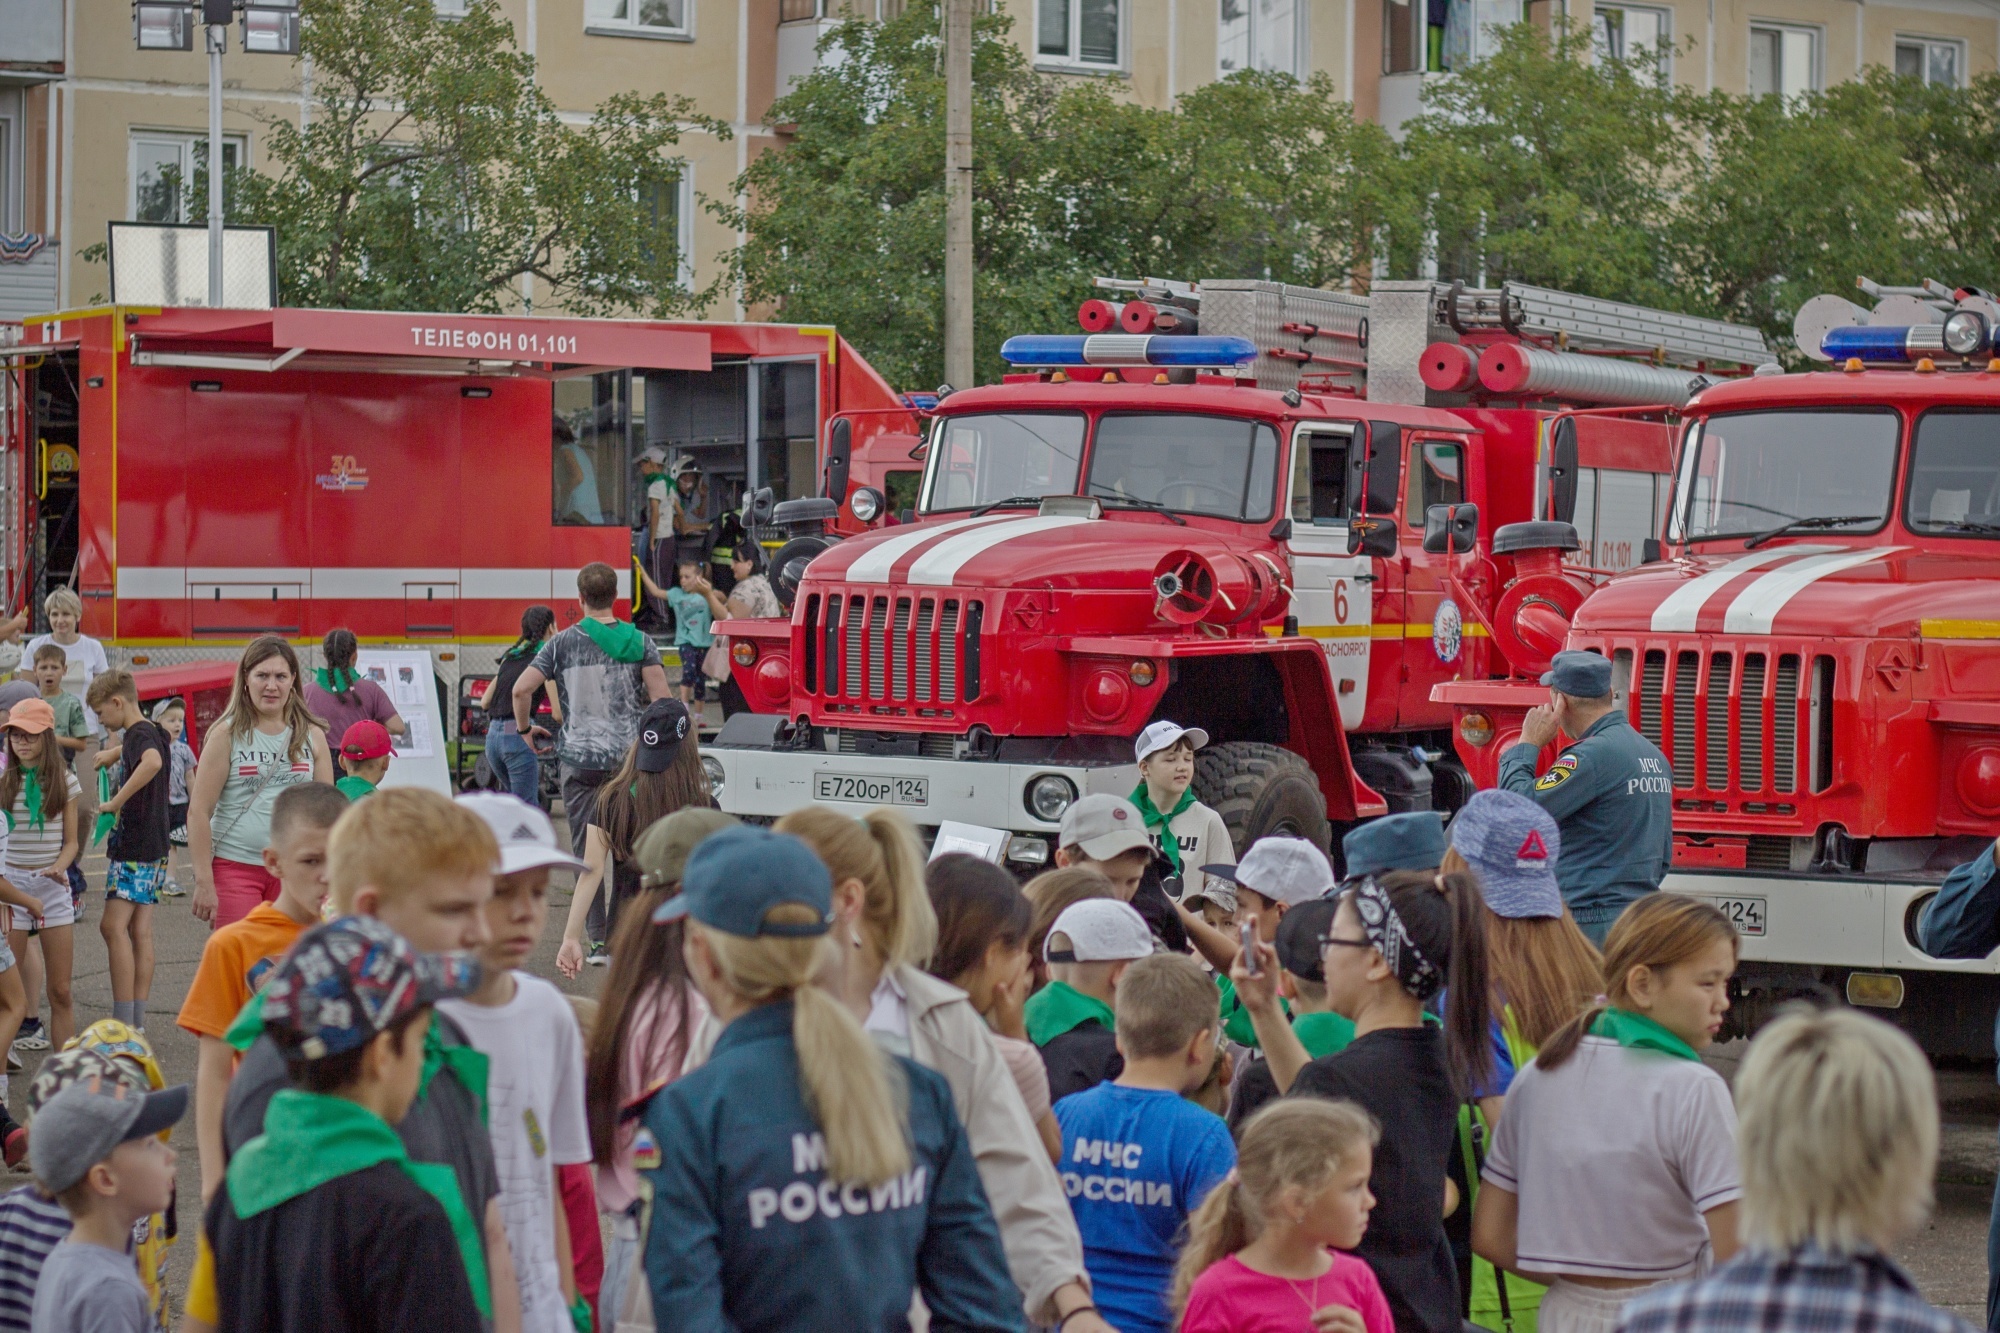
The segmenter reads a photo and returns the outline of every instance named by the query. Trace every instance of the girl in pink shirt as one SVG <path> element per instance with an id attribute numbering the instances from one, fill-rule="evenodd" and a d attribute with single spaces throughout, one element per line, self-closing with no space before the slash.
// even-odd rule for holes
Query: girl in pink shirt
<path id="1" fill-rule="evenodd" d="M 1181 1333 L 1395 1333 L 1390 1309 L 1374 1274 L 1363 1260 L 1344 1252 L 1360 1244 L 1375 1200 L 1368 1186 L 1378 1128 L 1368 1113 L 1348 1101 L 1298 1098 L 1274 1102 L 1246 1122 L 1236 1168 L 1208 1197 L 1189 1221 L 1190 1234 L 1175 1274 L 1173 1297 Z"/>

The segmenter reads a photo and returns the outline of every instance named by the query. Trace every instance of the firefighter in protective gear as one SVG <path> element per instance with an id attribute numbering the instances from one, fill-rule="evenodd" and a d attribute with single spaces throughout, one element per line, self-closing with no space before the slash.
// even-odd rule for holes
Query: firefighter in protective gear
<path id="1" fill-rule="evenodd" d="M 1529 710 L 1519 742 L 1501 756 L 1498 785 L 1536 800 L 1558 823 L 1563 848 L 1556 874 L 1562 895 L 1578 925 L 1600 948 L 1612 923 L 1633 900 L 1657 889 L 1672 860 L 1672 773 L 1663 752 L 1634 728 L 1613 700 L 1610 661 L 1594 652 L 1559 652 L 1540 682 L 1550 688 L 1551 704 Z M 1540 752 L 1560 734 L 1575 737 L 1544 774 L 1534 769 Z"/>

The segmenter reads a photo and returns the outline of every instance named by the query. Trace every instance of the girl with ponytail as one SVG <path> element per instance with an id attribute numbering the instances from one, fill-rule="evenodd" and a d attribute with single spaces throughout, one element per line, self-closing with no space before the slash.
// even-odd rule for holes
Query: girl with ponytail
<path id="1" fill-rule="evenodd" d="M 358 640 L 351 630 L 337 627 L 324 635 L 321 652 L 325 665 L 314 670 L 303 688 L 307 710 L 326 725 L 329 744 L 338 749 L 349 727 L 362 719 L 381 723 L 394 737 L 407 734 L 407 725 L 382 687 L 357 670 Z"/>
<path id="2" fill-rule="evenodd" d="M 1368 1186 L 1378 1128 L 1365 1112 L 1350 1102 L 1303 1098 L 1278 1101 L 1259 1111 L 1244 1125 L 1236 1167 L 1189 1218 L 1189 1234 L 1176 1270 L 1171 1301 L 1179 1316 L 1178 1333 L 1231 1333 L 1246 1328 L 1285 1333 L 1395 1333 L 1391 1313 L 1376 1276 L 1365 1262 L 1347 1253 L 1361 1244 L 1375 1200 Z"/>
<path id="3" fill-rule="evenodd" d="M 514 684 L 555 630 L 556 618 L 552 608 L 539 604 L 528 607 L 521 616 L 519 638 L 501 654 L 498 670 L 477 702 L 488 717 L 485 751 L 489 766 L 514 796 L 530 804 L 540 804 L 540 760 L 528 740 L 518 735 L 511 706 Z M 544 685 L 556 724 L 562 723 L 560 705 L 554 685 Z"/>
<path id="4" fill-rule="evenodd" d="M 1253 976 L 1240 956 L 1230 974 L 1255 1026 L 1278 1091 L 1353 1100 L 1383 1128 L 1374 1156 L 1371 1187 L 1379 1202 L 1357 1251 L 1376 1272 L 1400 1333 L 1457 1333 L 1462 1319 L 1457 1268 L 1443 1224 L 1448 1209 L 1446 1179 L 1461 1100 L 1490 1077 L 1492 1066 L 1483 909 L 1475 881 L 1463 872 L 1400 871 L 1353 881 L 1341 893 L 1321 954 L 1329 1007 L 1355 1023 L 1355 1037 L 1342 1051 L 1310 1061 L 1276 1001 L 1277 954 L 1270 944 L 1258 945 L 1259 971 Z M 1428 1019 L 1424 1007 L 1444 991 L 1442 1025 Z"/>
<path id="5" fill-rule="evenodd" d="M 989 1029 L 965 992 L 923 971 L 937 947 L 938 923 L 924 877 L 925 863 L 914 831 L 902 815 L 878 808 L 858 820 L 824 807 L 806 806 L 779 819 L 776 831 L 796 836 L 815 851 L 833 879 L 833 948 L 819 983 L 885 1049 L 944 1075 L 998 1224 L 1009 1270 L 1022 1300 L 1015 1313 L 1045 1326 L 1063 1322 L 1064 1333 L 1109 1333 L 1109 1327 L 1092 1312 L 1081 1240 L 1050 1155 Z"/>
<path id="6" fill-rule="evenodd" d="M 1558 1029 L 1515 1080 L 1486 1161 L 1473 1219 L 1473 1249 L 1496 1266 L 1550 1285 L 1540 1307 L 1540 1327 L 1550 1333 L 1610 1333 L 1631 1295 L 1663 1282 L 1699 1276 L 1735 1252 L 1741 1181 L 1736 1149 L 1736 1120 L 1728 1087 L 1698 1056 L 1721 1028 L 1737 956 L 1736 931 L 1714 906 L 1682 895 L 1654 893 L 1638 900 L 1611 927 L 1604 949 L 1604 994 L 1583 1013 Z"/>
<path id="7" fill-rule="evenodd" d="M 801 1328 L 903 1328 L 913 1292 L 920 1292 L 939 1327 L 973 1330 L 1019 1327 L 1018 1295 L 1009 1281 L 996 1227 L 943 1078 L 883 1051 L 833 996 L 812 983 L 834 949 L 832 884 L 825 867 L 795 837 L 739 826 L 706 837 L 687 859 L 679 893 L 654 911 L 655 922 L 685 921 L 684 959 L 689 977 L 723 1027 L 706 1064 L 662 1088 L 645 1109 L 639 1160 L 657 1154 L 645 1267 L 660 1328 L 735 1328 L 750 1333 Z"/>

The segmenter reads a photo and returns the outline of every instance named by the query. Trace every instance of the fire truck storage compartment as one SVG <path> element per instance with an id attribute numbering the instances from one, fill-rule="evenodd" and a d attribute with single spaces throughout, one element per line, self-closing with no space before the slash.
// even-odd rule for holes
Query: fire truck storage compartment
<path id="1" fill-rule="evenodd" d="M 705 484 L 704 505 L 697 516 L 707 521 L 739 503 L 744 490 L 770 486 L 777 502 L 817 494 L 818 365 L 812 358 L 718 362 L 711 371 L 645 371 L 643 394 L 634 392 L 645 444 L 664 447 L 671 458 L 692 457 L 700 464 Z"/>
<path id="2" fill-rule="evenodd" d="M 3 534 L 9 566 L 20 551 L 25 567 L 6 569 L 7 608 L 33 605 L 36 625 L 43 625 L 40 608 L 47 595 L 60 587 L 76 587 L 79 544 L 80 449 L 79 422 L 79 362 L 77 352 L 65 351 L 48 356 L 30 377 L 32 388 L 31 448 L 24 454 L 30 477 L 17 476 L 15 455 L 9 454 L 7 475 L 0 476 L 0 490 L 16 495 L 25 480 L 34 497 L 26 507 L 7 506 L 9 528 L 23 515 L 32 513 L 32 527 L 19 542 L 13 532 Z M 33 582 L 22 589 L 23 576 Z"/>

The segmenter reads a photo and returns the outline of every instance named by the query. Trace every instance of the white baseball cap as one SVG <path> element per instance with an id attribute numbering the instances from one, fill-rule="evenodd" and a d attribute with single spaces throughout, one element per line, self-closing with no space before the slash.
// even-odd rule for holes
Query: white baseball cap
<path id="1" fill-rule="evenodd" d="M 1199 750 L 1209 743 L 1208 733 L 1200 728 L 1184 728 L 1173 722 L 1162 720 L 1149 725 L 1140 735 L 1135 746 L 1137 761 L 1142 762 L 1154 753 L 1172 747 L 1184 737 L 1188 739 L 1194 749 Z"/>
<path id="2" fill-rule="evenodd" d="M 1059 827 L 1059 847 L 1077 847 L 1092 861 L 1107 861 L 1134 849 L 1149 849 L 1152 844 L 1138 808 L 1125 798 L 1109 793 L 1093 793 L 1072 802 L 1063 813 Z"/>
<path id="3" fill-rule="evenodd" d="M 1319 898 L 1337 886 L 1337 879 L 1325 854 L 1314 844 L 1302 838 L 1269 835 L 1254 842 L 1236 866 L 1212 865 L 1200 867 L 1205 874 L 1227 879 L 1266 898 L 1289 906 Z"/>
<path id="4" fill-rule="evenodd" d="M 1045 962 L 1078 962 L 1127 961 L 1149 956 L 1153 951 L 1153 937 L 1142 916 L 1127 903 L 1111 898 L 1093 898 L 1075 902 L 1058 915 L 1042 948 Z M 1070 940 L 1069 949 L 1053 949 L 1050 944 L 1058 933 Z"/>
<path id="5" fill-rule="evenodd" d="M 529 804 L 510 794 L 490 792 L 460 794 L 456 801 L 485 820 L 500 848 L 499 874 L 510 874 L 542 867 L 564 867 L 580 871 L 585 869 L 585 863 L 563 848 L 557 838 L 550 817 L 537 806 Z"/>

